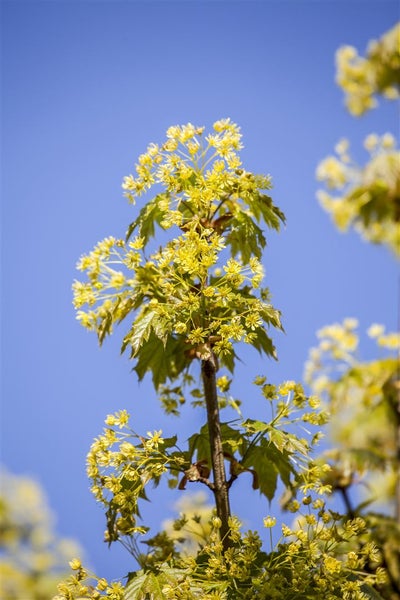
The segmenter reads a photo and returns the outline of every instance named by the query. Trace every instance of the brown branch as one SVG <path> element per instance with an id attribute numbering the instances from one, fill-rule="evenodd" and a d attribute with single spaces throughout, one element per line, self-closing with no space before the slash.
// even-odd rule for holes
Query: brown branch
<path id="1" fill-rule="evenodd" d="M 219 412 L 216 380 L 217 362 L 215 355 L 211 352 L 209 358 L 203 359 L 201 364 L 201 368 L 205 399 L 207 411 L 207 418 L 211 455 L 214 484 L 214 492 L 217 514 L 221 521 L 221 526 L 220 533 L 224 551 L 225 551 L 232 545 L 229 536 L 229 522 L 230 512 L 228 488 L 225 470 L 221 430 Z"/>
<path id="2" fill-rule="evenodd" d="M 185 490 L 187 482 L 199 482 L 204 484 L 208 486 L 214 492 L 214 485 L 208 478 L 210 474 L 210 470 L 207 464 L 207 459 L 203 459 L 193 464 L 188 468 L 190 469 L 185 470 L 184 475 L 179 484 L 178 489 L 181 490 Z"/>

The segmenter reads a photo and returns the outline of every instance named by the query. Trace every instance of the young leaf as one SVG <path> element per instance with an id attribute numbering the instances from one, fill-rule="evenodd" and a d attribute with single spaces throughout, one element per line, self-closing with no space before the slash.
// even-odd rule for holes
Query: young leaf
<path id="1" fill-rule="evenodd" d="M 183 338 L 177 338 L 170 336 L 165 345 L 154 333 L 150 333 L 149 337 L 142 345 L 137 357 L 137 362 L 134 368 L 141 382 L 147 371 L 152 372 L 152 378 L 155 388 L 158 389 L 160 385 L 165 383 L 168 379 L 172 381 L 176 379 L 190 362 L 185 354 L 186 346 Z"/>
<path id="2" fill-rule="evenodd" d="M 133 356 L 136 356 L 140 348 L 149 338 L 151 332 L 153 328 L 153 322 L 157 317 L 157 313 L 152 310 L 145 310 L 136 318 L 133 333 L 130 337 L 130 343 L 133 352 Z"/>
<path id="3" fill-rule="evenodd" d="M 250 467 L 254 469 L 258 476 L 260 493 L 266 496 L 271 501 L 275 494 L 277 486 L 278 469 L 271 459 L 271 454 L 270 447 L 267 443 L 262 443 L 257 446 L 252 446 L 247 454 L 243 465 L 248 468 Z"/>
<path id="4" fill-rule="evenodd" d="M 255 256 L 261 259 L 262 250 L 266 244 L 266 240 L 260 228 L 246 212 L 238 212 L 230 222 L 230 231 L 227 237 L 227 243 L 231 248 L 232 257 L 240 254 L 244 263 L 248 263 L 251 256 Z"/>
<path id="5" fill-rule="evenodd" d="M 145 246 L 149 239 L 155 235 L 155 224 L 160 224 L 164 216 L 164 211 L 160 211 L 159 201 L 166 198 L 168 194 L 164 193 L 156 196 L 151 200 L 141 209 L 137 218 L 129 226 L 126 235 L 126 241 L 128 241 L 136 229 L 138 229 L 138 236 L 143 238 L 144 244 Z"/>
<path id="6" fill-rule="evenodd" d="M 112 313 L 108 310 L 105 318 L 104 318 L 100 327 L 99 326 L 98 337 L 99 343 L 101 346 L 104 340 L 105 336 L 111 332 L 112 322 L 113 322 Z"/>

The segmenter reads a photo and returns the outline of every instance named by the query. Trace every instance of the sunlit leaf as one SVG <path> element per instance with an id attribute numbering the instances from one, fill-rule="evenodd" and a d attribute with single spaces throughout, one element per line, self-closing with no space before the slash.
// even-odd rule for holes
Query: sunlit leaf
<path id="1" fill-rule="evenodd" d="M 160 210 L 159 201 L 165 198 L 167 194 L 159 194 L 149 201 L 147 203 L 140 211 L 138 217 L 129 226 L 126 235 L 126 241 L 128 241 L 136 229 L 139 237 L 143 238 L 143 241 L 146 246 L 149 239 L 155 235 L 155 225 L 160 223 L 164 215 L 164 212 Z"/>

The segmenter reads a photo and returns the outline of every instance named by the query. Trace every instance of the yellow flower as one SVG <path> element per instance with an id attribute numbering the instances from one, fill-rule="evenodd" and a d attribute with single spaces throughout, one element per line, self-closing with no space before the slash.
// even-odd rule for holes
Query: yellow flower
<path id="1" fill-rule="evenodd" d="M 123 286 L 125 283 L 125 277 L 123 273 L 121 272 L 114 272 L 114 273 L 111 277 L 110 282 L 110 286 L 115 288 L 119 288 Z"/>
<path id="2" fill-rule="evenodd" d="M 282 533 L 285 537 L 289 537 L 292 536 L 294 532 L 286 525 L 284 523 L 282 526 Z"/>
<path id="3" fill-rule="evenodd" d="M 279 387 L 279 391 L 280 395 L 285 396 L 289 393 L 295 389 L 296 385 L 297 384 L 293 381 L 286 381 L 286 382 L 280 385 Z"/>
<path id="4" fill-rule="evenodd" d="M 230 118 L 226 118 L 215 122 L 213 125 L 214 130 L 218 132 L 221 132 L 225 130 L 230 128 L 232 125 Z"/>
<path id="5" fill-rule="evenodd" d="M 73 558 L 69 563 L 70 568 L 73 570 L 78 570 L 82 568 L 82 565 L 80 559 L 76 558 Z"/>
<path id="6" fill-rule="evenodd" d="M 389 333 L 385 335 L 381 335 L 378 339 L 378 344 L 379 346 L 393 350 L 400 348 L 400 333 Z"/>
<path id="7" fill-rule="evenodd" d="M 385 328 L 383 325 L 375 323 L 371 325 L 367 331 L 368 336 L 372 338 L 377 338 L 381 336 L 384 332 Z"/>
<path id="8" fill-rule="evenodd" d="M 339 161 L 336 157 L 331 156 L 320 162 L 317 168 L 316 176 L 318 180 L 325 181 L 327 186 L 330 188 L 338 189 L 344 186 L 348 179 L 347 169 L 343 163 Z"/>
<path id="9" fill-rule="evenodd" d="M 341 571 L 342 565 L 341 567 L 341 562 L 335 558 L 330 556 L 324 557 L 324 566 L 328 573 L 338 573 Z"/>
<path id="10" fill-rule="evenodd" d="M 379 141 L 379 137 L 375 134 L 370 134 L 365 138 L 364 142 L 364 146 L 367 150 L 371 152 L 371 151 L 375 150 L 378 145 Z"/>
<path id="11" fill-rule="evenodd" d="M 175 329 L 176 333 L 180 334 L 185 333 L 187 329 L 187 325 L 186 324 L 182 322 L 178 322 L 175 326 Z"/>
<path id="12" fill-rule="evenodd" d="M 347 139 L 343 138 L 339 140 L 335 147 L 335 152 L 340 155 L 342 155 L 346 154 L 346 153 L 349 148 L 349 142 Z"/>
<path id="13" fill-rule="evenodd" d="M 97 587 L 100 591 L 104 591 L 108 587 L 108 583 L 106 579 L 102 578 L 98 580 L 96 588 Z"/>
<path id="14" fill-rule="evenodd" d="M 207 336 L 207 332 L 202 329 L 202 328 L 198 327 L 198 328 L 193 329 L 188 336 L 188 340 L 193 344 L 198 344 L 204 342 Z"/>
<path id="15" fill-rule="evenodd" d="M 114 426 L 116 424 L 117 418 L 113 415 L 110 414 L 109 416 L 108 414 L 105 420 L 105 424 L 110 426 Z"/>
<path id="16" fill-rule="evenodd" d="M 231 380 L 225 375 L 220 377 L 217 380 L 217 385 L 221 392 L 225 392 L 228 391 L 231 383 Z"/>
<path id="17" fill-rule="evenodd" d="M 139 250 L 143 248 L 144 246 L 144 238 L 139 236 L 134 237 L 129 243 L 129 247 L 130 247 L 133 249 Z"/>
<path id="18" fill-rule="evenodd" d="M 354 329 L 358 327 L 358 320 L 354 318 L 345 318 L 343 322 L 343 325 L 345 329 Z"/>
<path id="19" fill-rule="evenodd" d="M 316 518 L 314 514 L 309 514 L 305 516 L 305 520 L 308 525 L 316 525 L 317 521 L 316 522 Z"/>
<path id="20" fill-rule="evenodd" d="M 264 527 L 269 528 L 271 528 L 275 526 L 277 521 L 275 517 L 267 516 L 269 517 L 265 517 L 263 520 Z"/>

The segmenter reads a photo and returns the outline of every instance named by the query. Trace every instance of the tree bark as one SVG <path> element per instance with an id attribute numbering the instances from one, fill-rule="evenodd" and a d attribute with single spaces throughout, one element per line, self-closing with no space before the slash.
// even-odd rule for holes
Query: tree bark
<path id="1" fill-rule="evenodd" d="M 397 418 L 396 439 L 396 446 L 397 462 L 396 466 L 397 476 L 396 484 L 395 501 L 395 516 L 398 523 L 400 526 L 400 372 L 399 372 L 393 383 L 394 391 L 394 395 L 395 413 Z"/>
<path id="2" fill-rule="evenodd" d="M 201 368 L 205 399 L 207 411 L 207 418 L 210 444 L 214 486 L 214 492 L 217 514 L 221 521 L 220 534 L 223 546 L 224 552 L 231 546 L 231 542 L 229 538 L 229 525 L 228 520 L 230 516 L 229 496 L 224 461 L 222 440 L 217 393 L 216 378 L 217 367 L 215 355 L 211 355 L 209 359 L 203 359 Z"/>

